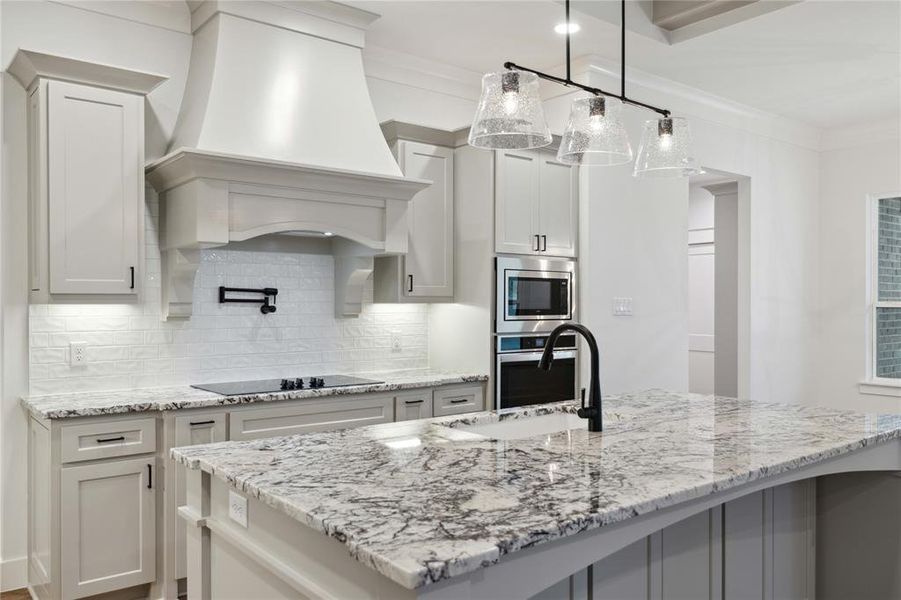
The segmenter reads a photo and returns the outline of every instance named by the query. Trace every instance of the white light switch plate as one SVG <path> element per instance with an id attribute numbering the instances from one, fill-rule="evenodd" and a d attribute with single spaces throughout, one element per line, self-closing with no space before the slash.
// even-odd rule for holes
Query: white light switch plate
<path id="1" fill-rule="evenodd" d="M 238 524 L 245 528 L 247 527 L 247 499 L 243 496 L 233 491 L 229 491 L 229 517 Z"/>
<path id="2" fill-rule="evenodd" d="M 401 336 L 398 334 L 392 334 L 390 342 L 391 342 L 391 348 L 393 352 L 397 352 L 402 350 L 402 345 Z"/>
<path id="3" fill-rule="evenodd" d="M 632 302 L 634 300 L 630 297 L 615 297 L 613 300 L 613 316 L 633 316 Z"/>

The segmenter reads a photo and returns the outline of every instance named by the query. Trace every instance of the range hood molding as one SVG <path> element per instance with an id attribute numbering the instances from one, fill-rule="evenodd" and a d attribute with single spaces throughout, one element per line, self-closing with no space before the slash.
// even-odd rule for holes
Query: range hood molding
<path id="1" fill-rule="evenodd" d="M 270 234 L 293 232 L 334 233 L 336 315 L 359 315 L 365 284 L 372 271 L 374 256 L 406 253 L 409 228 L 407 214 L 410 199 L 431 182 L 404 178 L 382 134 L 371 101 L 361 58 L 366 29 L 379 15 L 337 2 L 302 0 L 190 0 L 193 41 L 189 74 L 169 154 L 145 166 L 146 179 L 160 194 L 160 240 L 162 264 L 162 317 L 191 317 L 194 283 L 202 250 Z"/>
<path id="2" fill-rule="evenodd" d="M 363 284 L 371 272 L 374 255 L 406 254 L 408 236 L 407 213 L 410 199 L 431 183 L 425 180 L 363 173 L 181 148 L 146 166 L 146 179 L 160 195 L 160 203 L 163 319 L 191 317 L 195 276 L 200 264 L 200 251 L 269 234 L 295 231 L 330 232 L 343 239 L 332 246 L 341 248 L 336 254 L 336 314 L 344 317 L 358 315 L 362 305 Z"/>

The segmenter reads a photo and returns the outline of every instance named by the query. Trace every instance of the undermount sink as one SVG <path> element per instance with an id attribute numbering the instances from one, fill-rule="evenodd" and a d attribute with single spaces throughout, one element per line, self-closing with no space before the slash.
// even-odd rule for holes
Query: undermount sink
<path id="1" fill-rule="evenodd" d="M 569 430 L 588 430 L 588 421 L 572 413 L 562 412 L 557 412 L 551 414 L 513 419 L 455 427 L 455 429 L 499 440 L 513 440 L 557 433 Z"/>

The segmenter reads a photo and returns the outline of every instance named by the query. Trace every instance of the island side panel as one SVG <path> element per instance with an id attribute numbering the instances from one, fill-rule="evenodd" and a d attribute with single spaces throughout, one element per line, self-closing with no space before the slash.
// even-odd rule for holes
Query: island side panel
<path id="1" fill-rule="evenodd" d="M 241 593 L 253 590 L 256 597 L 277 598 L 346 598 L 378 600 L 404 600 L 416 598 L 415 592 L 402 587 L 352 558 L 344 545 L 249 496 L 239 492 L 233 487 L 215 477 L 210 479 L 209 512 L 203 519 L 203 528 L 209 536 L 209 553 L 207 560 L 212 598 L 248 597 Z M 247 501 L 247 527 L 229 517 L 230 492 Z M 189 506 L 193 507 L 198 503 L 190 492 L 192 485 L 197 488 L 197 471 L 189 471 Z M 188 580 L 190 585 L 194 573 L 203 568 L 193 560 L 189 565 Z M 188 539 L 197 538 L 197 532 L 191 532 Z M 190 547 L 188 555 L 193 558 Z M 196 598 L 189 592 L 190 599 Z"/>

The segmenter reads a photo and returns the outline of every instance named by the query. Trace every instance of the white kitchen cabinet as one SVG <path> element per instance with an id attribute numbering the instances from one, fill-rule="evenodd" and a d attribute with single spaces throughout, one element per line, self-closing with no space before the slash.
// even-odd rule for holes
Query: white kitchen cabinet
<path id="1" fill-rule="evenodd" d="M 406 254 L 401 256 L 378 257 L 375 262 L 374 293 L 376 302 L 420 302 L 453 301 L 454 291 L 454 150 L 450 147 L 410 140 L 398 139 L 393 141 L 392 147 L 401 169 L 406 177 L 429 180 L 433 184 L 418 193 L 410 202 L 407 213 L 408 247 Z"/>
<path id="2" fill-rule="evenodd" d="M 578 168 L 558 162 L 553 152 L 542 150 L 503 150 L 496 153 L 495 164 L 495 250 L 500 253 L 529 254 L 568 257 L 575 257 L 577 253 L 578 209 Z"/>
<path id="3" fill-rule="evenodd" d="M 394 397 L 390 395 L 329 397 L 319 401 L 282 402 L 275 406 L 231 411 L 229 415 L 229 440 L 244 440 L 350 428 L 394 421 Z"/>
<path id="4" fill-rule="evenodd" d="M 29 281 L 32 302 L 44 303 L 59 300 L 106 298 L 125 301 L 138 295 L 143 272 L 144 208 L 144 97 L 167 77 L 19 49 L 8 70 L 27 90 L 28 97 Z"/>
<path id="5" fill-rule="evenodd" d="M 78 598 L 155 581 L 156 572 L 155 483 L 155 457 L 107 461 L 83 466 L 64 467 L 60 474 L 60 492 L 65 501 L 60 504 L 62 594 L 64 598 Z"/>
<path id="6" fill-rule="evenodd" d="M 188 412 L 187 414 L 179 415 L 174 418 L 175 430 L 174 444 L 176 447 L 225 441 L 227 438 L 225 413 Z M 186 544 L 185 539 L 185 522 L 181 519 L 177 519 L 175 524 L 176 530 L 175 550 L 176 572 L 177 579 L 186 577 L 186 567 L 187 561 L 185 553 Z M 176 464 L 170 459 L 171 468 L 175 468 L 175 500 L 178 507 L 186 504 L 185 470 L 183 466 Z"/>
<path id="7" fill-rule="evenodd" d="M 432 391 L 429 389 L 408 393 L 402 394 L 395 397 L 395 421 L 404 421 L 418 419 L 428 418 L 433 416 L 432 407 Z"/>
<path id="8" fill-rule="evenodd" d="M 433 415 L 437 417 L 485 410 L 483 385 L 473 385 L 449 386 L 435 389 L 433 393 Z"/>
<path id="9" fill-rule="evenodd" d="M 800 600 L 815 598 L 815 567 L 815 481 L 803 480 L 747 495 L 695 515 L 651 535 L 594 564 L 588 575 L 592 580 L 593 598 L 624 600 L 660 600 L 672 598 L 690 598 L 694 600 L 722 600 L 751 598 L 766 600 L 789 598 Z"/>
<path id="10" fill-rule="evenodd" d="M 59 81 L 46 81 L 36 87 L 31 99 L 32 160 L 39 164 L 31 170 L 31 282 L 33 295 L 81 294 L 88 295 L 134 295 L 137 291 L 142 272 L 144 184 L 143 169 L 143 97 L 136 94 Z"/>

